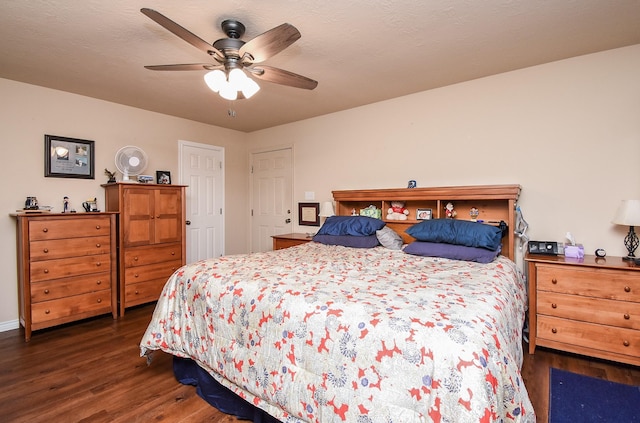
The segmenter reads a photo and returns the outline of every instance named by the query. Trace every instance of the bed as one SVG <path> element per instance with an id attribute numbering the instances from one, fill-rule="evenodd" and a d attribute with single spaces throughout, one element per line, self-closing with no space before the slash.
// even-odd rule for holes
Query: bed
<path id="1" fill-rule="evenodd" d="M 535 422 L 535 415 L 519 370 L 522 363 L 521 333 L 526 307 L 526 291 L 522 274 L 511 259 L 500 254 L 487 263 L 411 254 L 381 245 L 364 248 L 313 242 L 278 251 L 221 257 L 183 266 L 168 280 L 140 344 L 141 354 L 150 358 L 157 349 L 175 356 L 176 377 L 184 383 L 197 384 L 200 394 L 223 411 L 256 421 L 275 420 L 291 422 L 483 422 L 500 421 Z"/>

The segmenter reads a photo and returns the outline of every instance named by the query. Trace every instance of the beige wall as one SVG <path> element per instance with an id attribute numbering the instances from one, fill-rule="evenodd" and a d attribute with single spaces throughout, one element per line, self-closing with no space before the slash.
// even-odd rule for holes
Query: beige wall
<path id="1" fill-rule="evenodd" d="M 177 140 L 181 139 L 226 147 L 226 210 L 226 239 L 227 254 L 248 250 L 248 152 L 289 144 L 294 148 L 294 202 L 304 201 L 304 192 L 313 191 L 318 202 L 329 200 L 333 189 L 404 187 L 409 179 L 416 179 L 419 186 L 519 183 L 523 188 L 520 204 L 529 223 L 529 235 L 534 239 L 562 241 L 568 230 L 591 252 L 601 246 L 611 255 L 625 255 L 622 240 L 627 229 L 609 224 L 620 199 L 640 197 L 640 44 L 476 80 L 248 134 L 241 133 L 83 97 L 0 79 L 2 97 L 0 134 L 4 163 L 0 170 L 4 185 L 0 208 L 7 213 L 0 220 L 0 262 L 7 276 L 0 281 L 0 324 L 17 319 L 14 222 L 7 214 L 22 206 L 26 195 L 36 195 L 41 203 L 60 207 L 63 195 L 69 195 L 77 207 L 78 201 L 91 196 L 102 198 L 103 167 L 113 168 L 113 156 L 120 145 L 135 144 L 146 150 L 151 159 L 149 169 L 167 169 L 177 174 Z M 43 178 L 43 134 L 44 133 L 96 140 L 96 181 Z M 315 228 L 295 227 L 300 232 Z"/>
<path id="2" fill-rule="evenodd" d="M 248 157 L 246 143 L 247 134 L 68 93 L 0 79 L 0 114 L 2 122 L 0 126 L 0 142 L 3 154 L 0 175 L 3 184 L 0 209 L 4 214 L 0 219 L 0 263 L 4 276 L 0 281 L 0 331 L 4 322 L 15 325 L 18 314 L 16 263 L 15 220 L 8 214 L 24 207 L 25 196 L 36 196 L 41 205 L 53 205 L 58 212 L 62 211 L 62 200 L 65 195 L 70 197 L 73 207 L 81 211 L 81 201 L 96 196 L 100 210 L 104 210 L 104 193 L 100 185 L 108 180 L 103 173 L 105 168 L 115 171 L 114 156 L 119 148 L 126 145 L 140 146 L 149 155 L 149 165 L 145 173 L 155 175 L 155 170 L 171 170 L 173 183 L 178 183 L 178 141 L 183 140 L 225 147 L 225 174 L 226 194 L 225 203 L 227 210 L 247 210 L 248 204 L 245 194 L 248 188 Z M 94 140 L 96 153 L 95 180 L 52 178 L 44 178 L 44 134 L 48 134 Z M 225 217 L 226 229 L 226 253 L 245 252 L 248 233 L 246 229 L 246 214 L 229 212 Z"/>
<path id="3" fill-rule="evenodd" d="M 640 197 L 640 45 L 566 60 L 441 88 L 250 134 L 250 148 L 281 144 L 284 139 L 294 144 L 294 200 L 303 202 L 305 191 L 314 191 L 318 202 L 329 200 L 333 189 L 405 187 L 409 179 L 416 179 L 419 186 L 438 186 L 515 183 L 522 185 L 521 207 L 530 226 L 528 233 L 533 239 L 562 241 L 569 230 L 591 255 L 596 248 L 605 248 L 609 255 L 627 255 L 622 240 L 628 228 L 616 227 L 610 223 L 620 199 Z M 302 233 L 315 228 L 297 227 Z"/>

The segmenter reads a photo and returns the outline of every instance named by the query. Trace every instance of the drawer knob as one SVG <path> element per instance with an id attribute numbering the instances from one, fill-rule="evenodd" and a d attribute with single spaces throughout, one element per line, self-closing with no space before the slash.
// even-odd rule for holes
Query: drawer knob
<path id="1" fill-rule="evenodd" d="M 100 225 L 96 225 L 96 229 L 98 230 L 102 228 L 101 227 Z"/>
<path id="2" fill-rule="evenodd" d="M 48 248 L 46 248 L 42 251 L 45 253 L 48 253 L 49 252 Z"/>
<path id="3" fill-rule="evenodd" d="M 136 273 L 135 275 L 134 273 L 134 277 L 137 278 L 140 276 Z"/>
<path id="4" fill-rule="evenodd" d="M 101 280 L 97 280 L 96 284 L 97 282 L 97 285 L 101 285 L 102 281 Z"/>
<path id="5" fill-rule="evenodd" d="M 44 272 L 46 274 L 50 273 L 49 272 L 49 270 L 48 269 L 44 269 L 43 273 Z"/>
<path id="6" fill-rule="evenodd" d="M 629 320 L 630 319 L 630 315 L 627 313 L 625 313 L 623 317 L 624 317 L 625 320 Z"/>
<path id="7" fill-rule="evenodd" d="M 624 289 L 624 291 L 628 293 L 629 291 L 630 293 L 631 289 L 629 286 L 625 286 Z"/>
<path id="8" fill-rule="evenodd" d="M 552 282 L 553 284 L 557 284 L 557 282 L 558 282 L 556 278 L 552 278 Z"/>
<path id="9" fill-rule="evenodd" d="M 99 297 L 97 300 L 97 303 L 101 303 L 102 301 L 101 297 L 100 299 Z"/>
<path id="10" fill-rule="evenodd" d="M 557 304 L 556 303 L 552 303 L 551 306 L 554 310 L 555 309 L 557 308 Z"/>
<path id="11" fill-rule="evenodd" d="M 628 340 L 624 340 L 623 343 L 624 346 L 626 347 L 630 346 L 630 342 Z"/>
<path id="12" fill-rule="evenodd" d="M 44 294 L 49 294 L 50 291 L 47 289 L 45 289 L 44 292 Z"/>
<path id="13" fill-rule="evenodd" d="M 175 256 L 175 252 L 173 250 L 171 253 L 172 256 Z"/>
<path id="14" fill-rule="evenodd" d="M 100 248 L 101 246 L 100 242 L 99 244 L 98 242 L 96 245 L 97 248 Z"/>
<path id="15" fill-rule="evenodd" d="M 557 329 L 556 328 L 552 328 L 551 332 L 555 334 L 557 333 Z"/>
<path id="16" fill-rule="evenodd" d="M 45 314 L 50 314 L 50 310 L 48 309 L 46 309 L 45 312 Z"/>
<path id="17" fill-rule="evenodd" d="M 134 261 L 138 261 L 138 257 L 136 257 L 138 256 L 134 257 Z"/>
<path id="18" fill-rule="evenodd" d="M 136 295 L 139 293 L 137 289 L 135 292 Z"/>
<path id="19" fill-rule="evenodd" d="M 102 266 L 101 265 L 101 262 L 97 262 L 96 265 L 98 267 Z"/>
<path id="20" fill-rule="evenodd" d="M 43 232 L 46 233 L 48 232 L 48 228 L 43 228 Z"/>

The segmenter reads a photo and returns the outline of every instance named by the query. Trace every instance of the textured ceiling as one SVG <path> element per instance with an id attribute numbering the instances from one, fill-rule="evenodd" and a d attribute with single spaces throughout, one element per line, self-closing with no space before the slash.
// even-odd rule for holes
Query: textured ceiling
<path id="1" fill-rule="evenodd" d="M 438 87 L 566 58 L 640 43 L 640 1 L 636 0 L 503 0 L 424 0 L 420 1 L 364 0 L 337 1 L 317 0 L 274 1 L 206 0 L 179 1 L 171 0 L 1 0 L 0 5 L 0 77 L 66 91 L 246 132 L 262 129 Z M 262 90 L 251 99 L 228 102 L 209 90 L 203 82 L 204 71 L 164 72 L 145 70 L 144 65 L 208 62 L 207 55 L 169 32 L 140 12 L 141 7 L 153 8 L 210 43 L 225 36 L 219 27 L 223 19 L 237 19 L 246 25 L 245 42 L 285 21 L 293 25 L 302 33 L 302 38 L 282 52 L 263 63 L 316 79 L 320 84 L 312 92 L 257 80 Z M 229 116 L 229 109 L 235 110 L 235 117 Z"/>

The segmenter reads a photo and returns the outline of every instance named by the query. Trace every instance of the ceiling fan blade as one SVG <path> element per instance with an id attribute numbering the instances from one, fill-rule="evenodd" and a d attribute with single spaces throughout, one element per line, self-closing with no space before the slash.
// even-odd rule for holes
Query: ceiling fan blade
<path id="1" fill-rule="evenodd" d="M 268 66 L 260 66 L 258 67 L 246 68 L 252 75 L 261 80 L 303 89 L 313 90 L 318 84 L 318 82 L 309 78 L 281 69 Z"/>
<path id="2" fill-rule="evenodd" d="M 292 24 L 285 23 L 276 27 L 257 36 L 243 45 L 239 50 L 240 57 L 243 57 L 247 52 L 252 58 L 251 63 L 259 63 L 273 56 L 286 48 L 300 38 L 301 34 Z"/>
<path id="3" fill-rule="evenodd" d="M 142 8 L 141 12 L 160 25 L 177 36 L 181 38 L 195 47 L 211 55 L 215 55 L 224 60 L 224 54 L 210 44 L 191 32 L 155 10 L 147 8 Z"/>
<path id="4" fill-rule="evenodd" d="M 205 70 L 224 69 L 224 66 L 219 65 L 215 65 L 207 63 L 199 63 L 197 64 L 181 64 L 159 65 L 152 65 L 144 66 L 146 69 L 160 71 L 184 71 L 201 70 Z"/>

